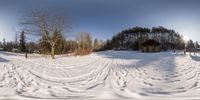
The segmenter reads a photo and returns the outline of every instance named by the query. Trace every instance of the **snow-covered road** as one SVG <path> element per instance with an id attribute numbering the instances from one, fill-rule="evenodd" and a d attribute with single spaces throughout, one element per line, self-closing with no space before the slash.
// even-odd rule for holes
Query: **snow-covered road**
<path id="1" fill-rule="evenodd" d="M 131 51 L 106 51 L 91 54 L 86 56 L 74 56 L 62 57 L 60 56 L 53 60 L 39 55 L 29 55 L 29 59 L 25 59 L 23 55 L 3 52 L 0 52 L 0 99 L 31 99 L 35 98 L 40 99 L 140 99 L 144 100 L 167 99 L 200 99 L 200 56 L 199 54 L 191 56 L 182 54 L 182 52 L 176 53 L 169 52 L 155 53 L 142 53 Z"/>

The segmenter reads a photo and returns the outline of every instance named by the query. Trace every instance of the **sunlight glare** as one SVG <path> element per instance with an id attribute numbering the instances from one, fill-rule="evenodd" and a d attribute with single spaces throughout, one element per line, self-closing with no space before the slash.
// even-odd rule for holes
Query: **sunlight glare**
<path id="1" fill-rule="evenodd" d="M 184 41 L 189 41 L 190 38 L 188 36 L 184 35 L 183 37 Z"/>

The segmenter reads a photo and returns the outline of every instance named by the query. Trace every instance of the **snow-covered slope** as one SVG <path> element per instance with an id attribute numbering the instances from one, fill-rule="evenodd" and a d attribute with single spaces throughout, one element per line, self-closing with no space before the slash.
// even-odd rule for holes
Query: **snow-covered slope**
<path id="1" fill-rule="evenodd" d="M 29 59 L 25 59 L 23 55 L 3 52 L 0 52 L 0 99 L 31 99 L 35 98 L 40 99 L 139 99 L 146 100 L 153 99 L 151 100 L 170 99 L 200 99 L 200 55 L 195 55 L 191 56 L 182 54 L 182 52 L 176 53 L 169 52 L 155 53 L 142 53 L 131 51 L 107 51 L 90 54 L 86 56 L 59 56 L 53 60 L 50 58 L 38 55 L 29 55 Z"/>

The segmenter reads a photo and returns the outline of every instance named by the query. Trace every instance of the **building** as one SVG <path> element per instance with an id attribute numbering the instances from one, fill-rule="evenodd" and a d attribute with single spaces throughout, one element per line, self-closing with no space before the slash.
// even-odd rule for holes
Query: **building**
<path id="1" fill-rule="evenodd" d="M 145 33 L 138 35 L 135 34 L 137 33 L 133 33 L 127 34 L 124 40 L 125 44 L 127 44 L 125 43 L 129 44 L 137 42 L 139 43 L 140 47 L 139 49 L 141 50 L 145 48 L 141 48 L 145 46 L 144 45 L 146 46 L 146 44 L 150 45 L 152 43 L 148 44 L 147 42 L 149 42 L 156 43 L 156 47 L 158 43 L 159 45 L 160 50 L 171 50 L 175 48 L 175 45 L 178 40 L 179 37 L 180 39 L 180 35 L 178 35 L 174 33 L 155 33 L 149 32 L 151 33 Z M 128 45 L 127 47 L 129 47 Z"/>
<path id="2" fill-rule="evenodd" d="M 142 47 L 141 51 L 144 52 L 160 52 L 161 48 L 160 50 L 160 43 L 152 39 L 151 39 L 149 40 L 148 40 L 142 43 Z"/>
<path id="3" fill-rule="evenodd" d="M 14 49 L 13 47 L 12 52 L 17 53 L 19 52 L 19 50 L 15 48 Z"/>
<path id="4" fill-rule="evenodd" d="M 196 48 L 196 51 L 199 52 L 200 52 L 200 48 Z"/>

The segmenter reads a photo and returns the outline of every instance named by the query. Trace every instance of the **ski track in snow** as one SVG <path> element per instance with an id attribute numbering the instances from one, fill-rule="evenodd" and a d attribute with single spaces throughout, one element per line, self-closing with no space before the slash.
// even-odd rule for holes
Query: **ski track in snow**
<path id="1" fill-rule="evenodd" d="M 167 98 L 176 99 L 200 99 L 200 58 L 200 54 L 189 56 L 191 55 L 181 55 L 182 52 L 174 53 L 170 52 L 152 53 L 142 53 L 131 51 L 107 51 L 95 53 L 85 56 L 71 57 L 73 56 L 65 57 L 59 57 L 53 60 L 49 58 L 45 58 L 41 56 L 32 57 L 25 59 L 22 55 L 2 52 L 0 52 L 0 99 L 14 99 L 21 98 L 31 99 L 35 98 L 40 99 L 135 99 L 169 99 Z"/>

